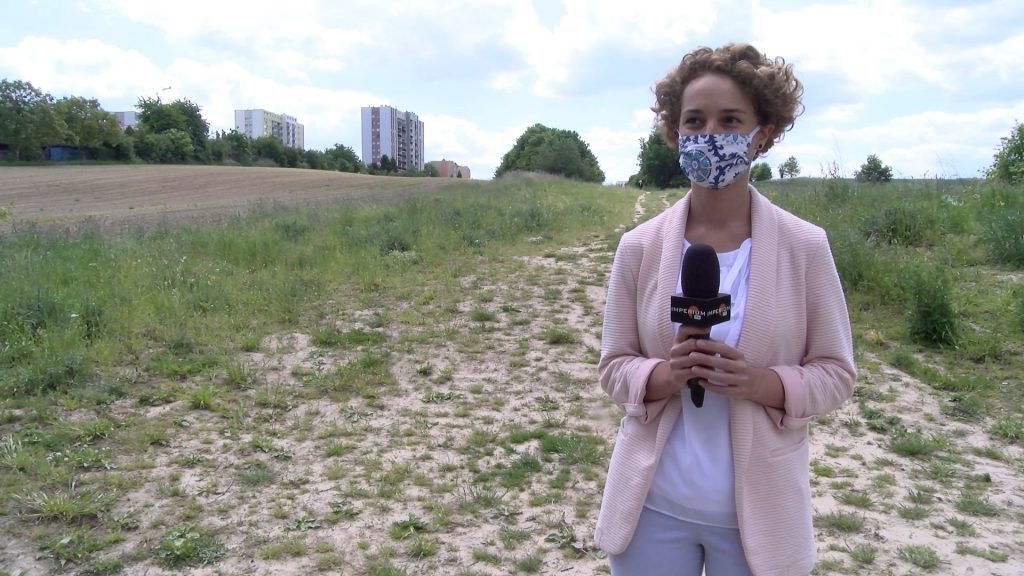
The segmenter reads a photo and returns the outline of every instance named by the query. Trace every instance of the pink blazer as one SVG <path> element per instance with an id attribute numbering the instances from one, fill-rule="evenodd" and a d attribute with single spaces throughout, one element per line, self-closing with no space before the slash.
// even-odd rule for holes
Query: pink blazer
<path id="1" fill-rule="evenodd" d="M 750 281 L 745 316 L 738 345 L 750 365 L 773 368 L 780 376 L 786 393 L 784 411 L 745 401 L 729 402 L 738 522 L 746 558 L 755 576 L 792 576 L 810 573 L 816 561 L 809 480 L 807 422 L 831 411 L 851 396 L 856 376 L 849 319 L 844 296 L 824 230 L 777 207 L 751 186 L 752 225 Z M 623 552 L 631 540 L 665 442 L 680 414 L 680 396 L 644 403 L 646 381 L 657 364 L 668 357 L 673 338 L 669 304 L 676 287 L 690 198 L 689 194 L 666 211 L 623 235 L 617 250 L 608 286 L 599 369 L 600 385 L 625 412 L 616 438 L 595 533 L 596 544 L 611 555 Z"/>

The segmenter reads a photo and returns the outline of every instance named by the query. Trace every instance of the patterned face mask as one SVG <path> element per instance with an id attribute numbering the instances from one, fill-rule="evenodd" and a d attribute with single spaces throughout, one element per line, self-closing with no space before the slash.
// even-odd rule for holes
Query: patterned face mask
<path id="1" fill-rule="evenodd" d="M 679 137 L 680 166 L 693 184 L 713 189 L 723 188 L 734 182 L 743 173 L 750 168 L 750 160 L 746 156 L 754 136 L 760 128 L 759 126 L 748 134 L 698 134 Z"/>

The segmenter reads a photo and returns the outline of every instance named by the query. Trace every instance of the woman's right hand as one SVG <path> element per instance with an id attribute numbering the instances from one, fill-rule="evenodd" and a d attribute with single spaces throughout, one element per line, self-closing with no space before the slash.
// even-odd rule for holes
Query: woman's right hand
<path id="1" fill-rule="evenodd" d="M 696 364 L 690 356 L 696 349 L 696 339 L 691 337 L 707 333 L 707 328 L 700 328 L 680 326 L 677 331 L 675 340 L 671 349 L 669 359 L 659 364 L 652 372 L 648 380 L 645 395 L 645 401 L 655 401 L 671 396 L 686 387 L 689 380 L 695 377 L 691 369 Z"/>

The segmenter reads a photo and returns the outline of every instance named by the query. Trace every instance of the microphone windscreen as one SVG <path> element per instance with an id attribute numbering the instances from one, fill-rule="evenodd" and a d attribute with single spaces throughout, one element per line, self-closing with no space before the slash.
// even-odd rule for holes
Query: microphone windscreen
<path id="1" fill-rule="evenodd" d="M 681 282 L 683 293 L 686 297 L 699 298 L 714 298 L 718 296 L 720 280 L 720 268 L 717 254 L 713 248 L 706 244 L 693 244 L 686 251 L 683 258 L 681 274 Z"/>

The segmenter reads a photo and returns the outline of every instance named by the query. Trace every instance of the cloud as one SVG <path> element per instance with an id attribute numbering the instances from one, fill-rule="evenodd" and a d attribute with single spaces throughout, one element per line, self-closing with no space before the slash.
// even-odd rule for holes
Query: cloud
<path id="1" fill-rule="evenodd" d="M 11 76 L 30 81 L 37 87 L 56 96 L 74 95 L 101 100 L 129 95 L 153 94 L 170 83 L 167 74 L 145 56 L 135 50 L 127 50 L 95 40 L 62 40 L 29 36 L 24 38 L 12 48 L 0 48 L 0 68 L 11 71 Z"/>
<path id="2" fill-rule="evenodd" d="M 447 159 L 470 168 L 473 178 L 478 179 L 491 179 L 502 158 L 513 146 L 515 142 L 527 129 L 528 124 L 519 124 L 499 130 L 486 130 L 470 120 L 448 115 L 423 114 L 419 118 L 424 122 L 426 161 Z"/>

